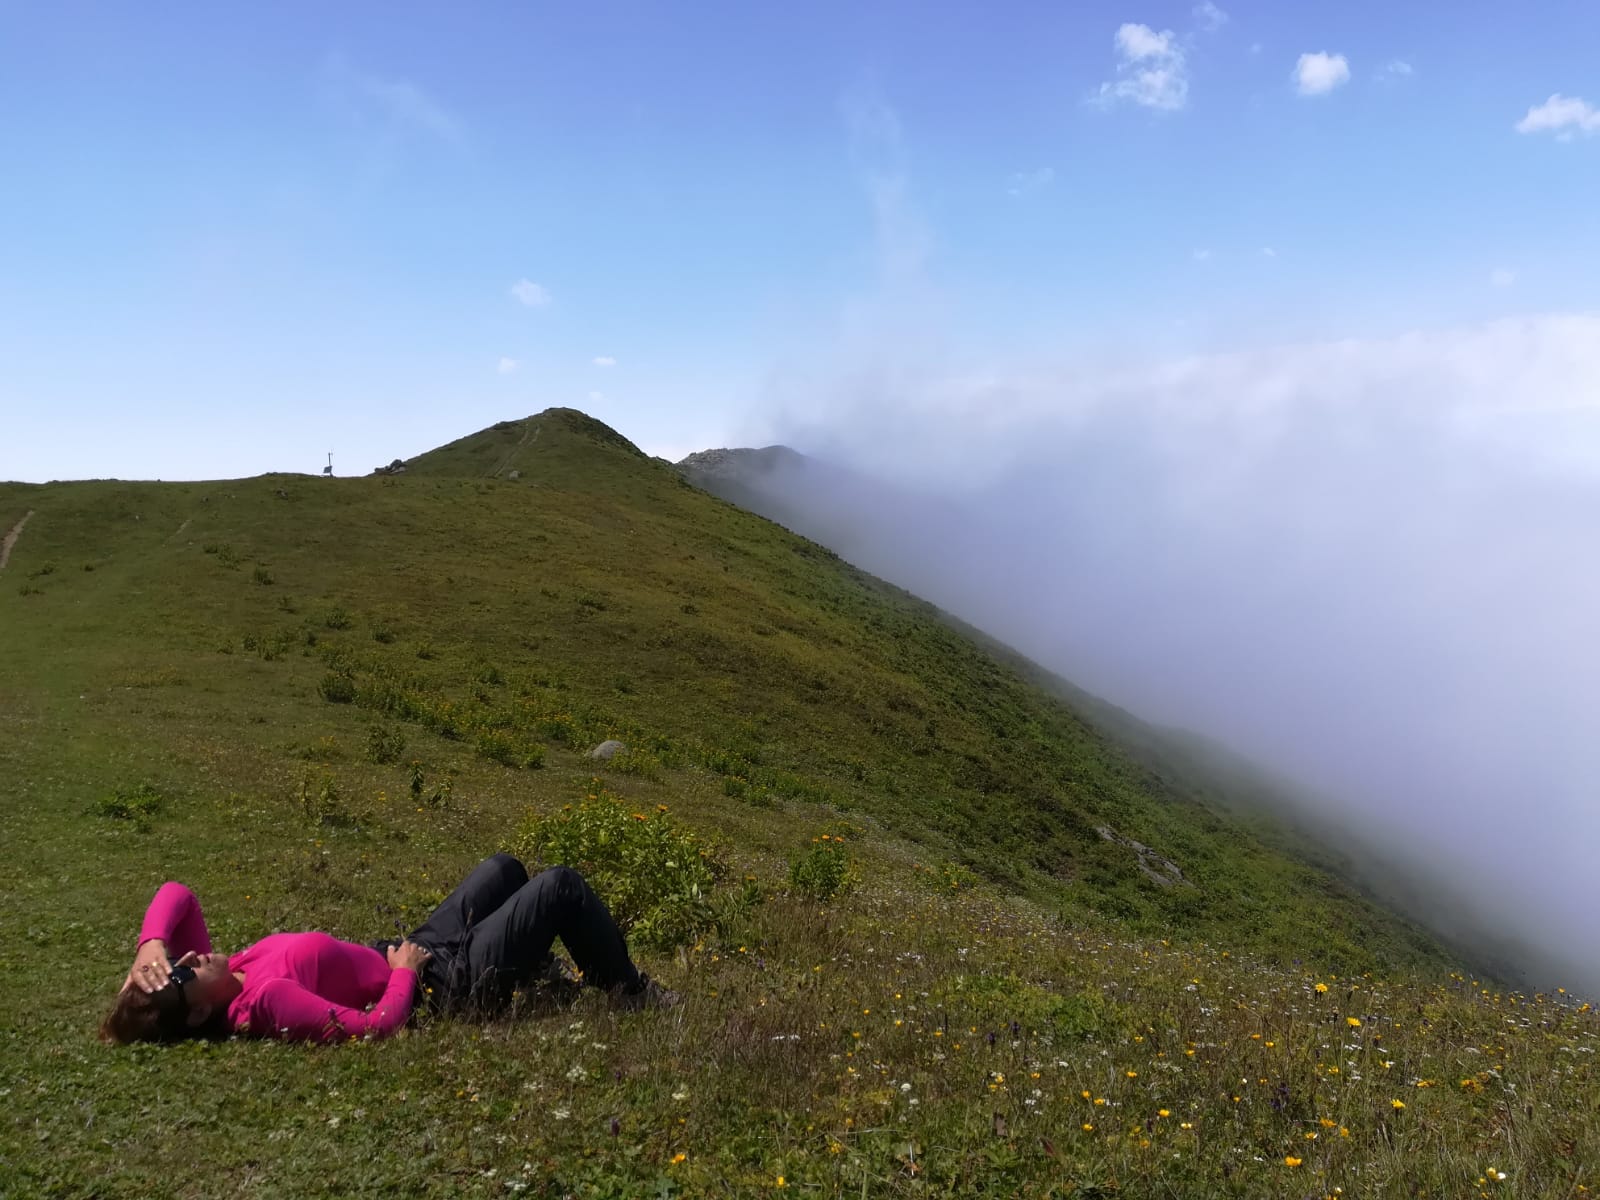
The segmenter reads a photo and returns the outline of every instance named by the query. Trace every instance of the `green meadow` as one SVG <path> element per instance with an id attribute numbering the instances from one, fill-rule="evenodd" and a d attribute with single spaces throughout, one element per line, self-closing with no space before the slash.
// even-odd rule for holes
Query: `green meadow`
<path id="1" fill-rule="evenodd" d="M 0 535 L 30 515 L 0 576 L 0 1032 L 0 1193 L 9 1196 L 1331 1196 L 1583 1196 L 1600 1162 L 1595 1013 L 1576 996 L 1506 992 L 1332 871 L 1320 849 L 1150 765 L 1028 664 L 803 538 L 704 493 L 582 413 L 557 410 L 487 429 L 410 461 L 406 473 L 336 480 L 287 474 L 218 482 L 0 484 Z M 669 1012 L 615 1012 L 601 997 L 532 986 L 510 1013 L 479 1020 L 421 1015 L 395 1040 L 318 1048 L 257 1042 L 107 1048 L 95 1031 L 127 969 L 145 903 L 166 878 L 196 888 L 219 949 L 306 927 L 365 942 L 419 921 L 475 861 L 504 848 L 584 868 L 627 921 L 640 965 L 685 995 Z M 611 737 L 629 750 L 601 764 L 586 752 Z"/>

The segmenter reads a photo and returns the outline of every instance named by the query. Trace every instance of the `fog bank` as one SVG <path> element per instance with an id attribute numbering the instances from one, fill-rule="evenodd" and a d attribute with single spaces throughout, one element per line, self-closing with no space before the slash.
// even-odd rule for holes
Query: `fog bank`
<path id="1" fill-rule="evenodd" d="M 1599 833 L 1600 740 L 1594 698 L 1600 656 L 1600 315 L 1554 315 L 1387 340 L 1306 345 L 1121 368 L 1067 364 L 983 375 L 919 363 L 913 353 L 865 352 L 824 371 L 787 371 L 774 380 L 774 438 L 840 468 L 784 470 L 771 481 L 844 556 L 936 602 L 1081 685 L 1147 718 L 1207 733 L 1337 799 L 1338 820 L 1452 878 L 1485 914 L 1570 964 L 1562 983 L 1600 989 L 1600 944 L 1585 889 Z"/>

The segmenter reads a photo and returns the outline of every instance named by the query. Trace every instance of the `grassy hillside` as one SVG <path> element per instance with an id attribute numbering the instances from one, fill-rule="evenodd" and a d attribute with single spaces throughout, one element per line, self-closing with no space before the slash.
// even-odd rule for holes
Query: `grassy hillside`
<path id="1" fill-rule="evenodd" d="M 803 1188 L 817 1195 L 1147 1193 L 1152 1186 L 1271 1195 L 1343 1186 L 1374 1194 L 1414 1178 L 1457 1195 L 1493 1151 L 1527 1194 L 1570 1194 L 1595 1146 L 1587 1091 L 1593 1020 L 1560 998 L 1495 996 L 1456 978 L 1429 939 L 1309 863 L 1263 844 L 1222 810 L 1179 798 L 1038 683 L 945 624 L 930 607 L 850 568 L 820 548 L 701 492 L 582 414 L 556 410 L 496 427 L 411 461 L 405 474 L 353 480 L 281 476 L 213 483 L 0 485 L 0 533 L 33 511 L 0 581 L 0 771 L 8 782 L 0 892 L 0 1019 L 9 1048 L 0 1192 L 73 1195 L 242 1194 L 727 1195 Z M 147 896 L 169 876 L 196 887 L 222 947 L 306 926 L 365 941 L 417 919 L 475 859 L 506 844 L 539 845 L 528 822 L 602 808 L 611 797 L 639 828 L 679 829 L 723 867 L 693 936 L 641 944 L 642 961 L 690 996 L 673 1013 L 618 1015 L 590 996 L 568 1006 L 535 994 L 521 1020 L 423 1021 L 396 1042 L 317 1050 L 251 1043 L 108 1051 L 91 1034 L 126 965 Z M 632 749 L 602 769 L 582 752 L 613 735 Z"/>

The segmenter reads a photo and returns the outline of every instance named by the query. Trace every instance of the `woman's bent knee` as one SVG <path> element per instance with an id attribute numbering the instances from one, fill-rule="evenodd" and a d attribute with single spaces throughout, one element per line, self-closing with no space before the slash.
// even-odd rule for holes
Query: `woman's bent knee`
<path id="1" fill-rule="evenodd" d="M 564 893 L 579 891 L 584 887 L 583 877 L 576 869 L 562 865 L 547 868 L 534 878 L 534 883 L 541 887 Z"/>
<path id="2" fill-rule="evenodd" d="M 486 865 L 491 865 L 500 873 L 502 877 L 513 882 L 515 886 L 519 886 L 528 879 L 528 873 L 525 866 L 514 856 L 507 852 L 498 852 L 485 861 Z"/>

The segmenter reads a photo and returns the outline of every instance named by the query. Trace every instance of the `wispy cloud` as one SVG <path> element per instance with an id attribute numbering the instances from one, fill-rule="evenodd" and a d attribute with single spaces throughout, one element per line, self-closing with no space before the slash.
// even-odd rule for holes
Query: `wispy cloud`
<path id="1" fill-rule="evenodd" d="M 602 368 L 609 368 L 617 366 L 617 358 L 607 355 L 601 355 L 595 357 L 591 360 L 593 365 Z"/>
<path id="2" fill-rule="evenodd" d="M 1564 96 L 1558 93 L 1552 95 L 1545 103 L 1530 108 L 1525 116 L 1515 127 L 1517 132 L 1524 134 L 1551 132 L 1560 140 L 1570 140 L 1577 134 L 1591 135 L 1600 132 L 1600 111 L 1581 98 Z"/>
<path id="3" fill-rule="evenodd" d="M 523 277 L 510 287 L 509 294 L 522 305 L 532 308 L 547 307 L 552 301 L 552 297 L 546 288 Z"/>
<path id="4" fill-rule="evenodd" d="M 1193 259 L 1197 262 L 1209 262 L 1213 257 L 1213 252 L 1208 248 L 1198 248 L 1193 251 Z"/>
<path id="5" fill-rule="evenodd" d="M 1007 193 L 1015 198 L 1035 193 L 1048 187 L 1055 179 L 1055 170 L 1050 167 L 1042 167 L 1031 171 L 1016 172 L 1008 180 Z"/>
<path id="6" fill-rule="evenodd" d="M 1347 82 L 1351 76 L 1348 62 L 1344 54 L 1317 53 L 1304 53 L 1299 57 L 1294 73 L 1294 78 L 1300 95 L 1305 96 L 1325 95 Z"/>
<path id="7" fill-rule="evenodd" d="M 1510 287 L 1515 281 L 1516 277 L 1513 271 L 1504 267 L 1495 269 L 1490 273 L 1489 280 L 1492 286 L 1499 288 Z"/>
<path id="8" fill-rule="evenodd" d="M 1210 0 L 1203 0 L 1192 11 L 1197 27 L 1203 32 L 1214 33 L 1229 21 L 1229 15 Z"/>
<path id="9" fill-rule="evenodd" d="M 904 134 L 898 114 L 874 89 L 853 90 L 841 98 L 840 107 L 849 137 L 851 155 L 861 173 L 874 218 L 875 243 L 885 283 L 902 284 L 917 279 L 933 249 L 930 229 L 910 201 L 910 183 L 905 163 Z"/>
<path id="10" fill-rule="evenodd" d="M 1380 77 L 1389 79 L 1409 77 L 1415 72 L 1411 63 L 1407 60 L 1396 58 L 1386 63 L 1380 72 Z"/>
<path id="11" fill-rule="evenodd" d="M 1263 246 L 1259 252 L 1262 257 L 1269 258 L 1273 258 L 1277 257 L 1277 252 L 1273 247 L 1267 246 Z"/>
<path id="12" fill-rule="evenodd" d="M 465 127 L 450 111 L 418 85 L 408 79 L 383 77 L 358 68 L 341 55 L 335 54 L 324 60 L 323 81 L 336 100 L 358 120 L 379 124 L 391 131 L 420 133 L 453 143 L 462 142 Z"/>
<path id="13" fill-rule="evenodd" d="M 1125 101 L 1156 110 L 1168 112 L 1182 110 L 1187 102 L 1189 84 L 1185 54 L 1176 34 L 1169 30 L 1158 32 L 1145 24 L 1125 23 L 1115 32 L 1114 45 L 1118 59 L 1116 80 L 1102 83 L 1096 97 L 1099 103 L 1107 105 Z"/>
<path id="14" fill-rule="evenodd" d="M 514 373 L 518 370 L 521 365 L 519 361 L 513 358 L 503 356 L 499 358 L 497 366 L 497 372 L 502 375 L 506 375 Z"/>

